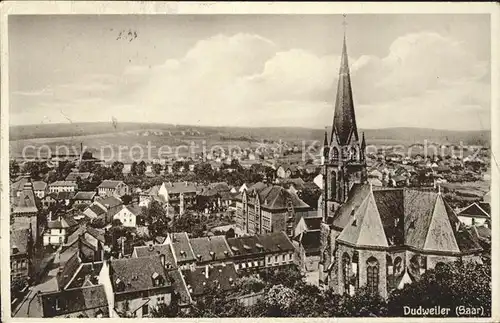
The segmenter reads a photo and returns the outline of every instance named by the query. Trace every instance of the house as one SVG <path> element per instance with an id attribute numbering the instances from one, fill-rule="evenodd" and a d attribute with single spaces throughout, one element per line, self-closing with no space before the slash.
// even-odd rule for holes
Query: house
<path id="1" fill-rule="evenodd" d="M 28 176 L 21 176 L 16 179 L 16 180 L 11 183 L 10 182 L 10 187 L 11 199 L 18 198 L 26 183 L 30 182 L 30 177 Z"/>
<path id="2" fill-rule="evenodd" d="M 253 185 L 247 190 L 243 191 L 236 199 L 236 223 L 238 228 L 244 232 L 251 234 L 268 234 L 266 233 L 285 231 L 289 236 L 293 236 L 293 230 L 301 217 L 306 217 L 315 214 L 314 210 L 302 200 L 293 191 L 287 190 L 281 186 L 265 184 L 260 182 Z"/>
<path id="3" fill-rule="evenodd" d="M 231 249 L 232 254 L 233 254 L 232 258 L 236 270 L 250 271 L 265 268 L 266 264 L 265 260 L 266 254 L 265 248 L 261 243 L 258 236 L 241 236 L 243 237 L 229 238 L 226 240 Z"/>
<path id="4" fill-rule="evenodd" d="M 57 285 L 59 291 L 70 289 L 97 285 L 100 272 L 103 266 L 103 262 L 91 260 L 87 261 L 83 258 L 80 251 L 72 252 L 72 256 L 64 263 L 60 265 L 56 277 Z"/>
<path id="5" fill-rule="evenodd" d="M 47 227 L 43 235 L 43 246 L 52 245 L 63 245 L 66 241 L 67 237 L 75 230 L 78 224 L 73 218 L 59 215 L 56 220 L 49 219 L 47 223 Z"/>
<path id="6" fill-rule="evenodd" d="M 28 279 L 31 275 L 32 267 L 33 245 L 33 241 L 31 233 L 29 229 L 21 229 L 17 230 L 12 230 L 10 233 L 10 258 L 11 276 L 11 280 L 24 279 Z"/>
<path id="7" fill-rule="evenodd" d="M 47 209 L 56 204 L 57 202 L 56 198 L 57 194 L 55 193 L 48 193 L 50 194 L 46 194 L 41 200 L 40 198 L 40 203 L 43 209 Z"/>
<path id="8" fill-rule="evenodd" d="M 39 310 L 34 311 L 40 314 L 39 316 L 45 318 L 106 318 L 110 317 L 107 297 L 103 285 L 96 285 L 94 286 L 88 286 L 60 291 L 50 292 L 46 292 L 38 294 L 35 301 L 38 303 Z M 29 316 L 38 316 L 31 314 Z"/>
<path id="9" fill-rule="evenodd" d="M 97 187 L 98 195 L 101 197 L 108 197 L 110 196 L 121 197 L 124 195 L 128 195 L 129 193 L 129 187 L 122 181 L 109 180 L 105 180 L 101 182 L 101 184 Z"/>
<path id="10" fill-rule="evenodd" d="M 41 199 L 46 195 L 47 191 L 47 183 L 46 183 L 42 181 L 37 181 L 33 182 L 33 188 L 35 196 L 36 196 L 40 199 Z"/>
<path id="11" fill-rule="evenodd" d="M 65 264 L 76 252 L 81 259 L 83 262 L 102 261 L 104 257 L 104 251 L 110 248 L 106 245 L 105 232 L 87 225 L 82 225 L 69 235 L 66 241 L 62 246 L 58 259 L 59 264 Z"/>
<path id="12" fill-rule="evenodd" d="M 463 228 L 455 213 L 439 193 L 406 188 L 374 190 L 369 184 L 354 184 L 346 200 L 322 226 L 321 240 L 320 283 L 333 288 L 336 293 L 345 293 L 354 294 L 358 288 L 365 286 L 371 292 L 376 292 L 385 298 L 391 290 L 400 287 L 402 279 L 419 280 L 424 272 L 442 262 L 451 262 L 459 259 L 475 261 L 480 261 L 481 246 L 474 242 L 469 232 Z"/>
<path id="13" fill-rule="evenodd" d="M 48 194 L 51 195 L 55 201 L 61 205 L 67 206 L 71 206 L 70 205 L 75 195 L 75 192 L 68 192 L 65 191 L 61 192 L 52 193 Z"/>
<path id="14" fill-rule="evenodd" d="M 179 233 L 172 233 L 170 239 L 172 249 L 175 262 L 180 269 L 183 270 L 193 269 L 195 266 L 196 258 L 190 243 L 189 238 L 186 232 L 181 232 Z"/>
<path id="15" fill-rule="evenodd" d="M 137 217 L 141 214 L 141 210 L 137 206 L 129 205 L 121 205 L 121 208 L 115 209 L 114 212 L 115 212 L 112 216 L 113 221 L 114 220 L 120 220 L 123 226 L 128 227 L 136 227 L 136 223 Z"/>
<path id="16" fill-rule="evenodd" d="M 77 186 L 76 182 L 68 181 L 57 181 L 50 184 L 49 185 L 49 191 L 50 193 L 69 192 L 74 192 L 77 190 Z"/>
<path id="17" fill-rule="evenodd" d="M 89 205 L 93 203 L 95 199 L 97 193 L 93 191 L 79 191 L 72 197 L 73 205 Z"/>
<path id="18" fill-rule="evenodd" d="M 160 186 L 156 185 L 147 190 L 140 192 L 139 197 L 139 206 L 142 207 L 149 207 L 150 203 L 158 196 L 158 192 L 160 188 Z"/>
<path id="19" fill-rule="evenodd" d="M 196 259 L 196 266 L 203 266 L 209 264 L 231 263 L 232 254 L 231 250 L 224 236 L 213 236 L 211 237 L 203 237 L 191 239 L 189 241 L 191 248 Z"/>
<path id="20" fill-rule="evenodd" d="M 122 317 L 135 317 L 140 318 L 150 316 L 151 310 L 156 308 L 161 304 L 169 305 L 173 291 L 173 285 L 171 280 L 161 261 L 160 256 L 156 256 L 137 258 L 127 258 L 117 259 L 106 261 L 101 272 L 103 276 L 109 270 L 109 282 L 104 284 L 112 287 L 114 309 Z"/>
<path id="21" fill-rule="evenodd" d="M 40 235 L 40 227 L 39 229 L 37 218 L 39 210 L 39 204 L 35 196 L 33 188 L 33 184 L 30 182 L 26 182 L 23 187 L 17 198 L 13 202 L 12 213 L 13 222 L 12 227 L 16 229 L 28 229 L 32 230 L 33 239 L 36 244 Z"/>
<path id="22" fill-rule="evenodd" d="M 482 202 L 475 202 L 461 210 L 457 215 L 460 221 L 466 225 L 470 226 L 479 225 L 485 225 L 486 227 L 490 227 L 491 219 L 491 210 L 490 203 Z"/>
<path id="23" fill-rule="evenodd" d="M 92 174 L 89 172 L 70 172 L 65 179 L 65 181 L 72 182 L 76 183 L 78 178 L 79 178 L 82 180 L 86 180 L 90 179 Z"/>
<path id="24" fill-rule="evenodd" d="M 208 265 L 191 270 L 183 272 L 183 275 L 189 292 L 192 298 L 196 298 L 204 295 L 209 288 L 215 288 L 225 292 L 236 288 L 236 284 L 237 274 L 234 265 L 219 264 L 217 265 Z"/>
<path id="25" fill-rule="evenodd" d="M 276 233 L 261 235 L 259 236 L 259 240 L 264 249 L 266 253 L 265 266 L 268 267 L 272 267 L 292 265 L 294 264 L 294 253 L 296 252 L 295 248 L 290 240 L 287 235 L 283 232 L 276 232 Z"/>
<path id="26" fill-rule="evenodd" d="M 184 181 L 186 182 L 164 182 L 158 191 L 158 195 L 163 197 L 168 205 L 174 207 L 175 211 L 182 215 L 188 207 L 196 205 L 196 199 L 199 189 L 195 183 Z"/>
<path id="27" fill-rule="evenodd" d="M 279 178 L 290 178 L 295 177 L 300 174 L 300 167 L 297 165 L 282 164 L 277 168 L 276 172 L 276 176 Z"/>
<path id="28" fill-rule="evenodd" d="M 112 217 L 118 208 L 119 208 L 123 205 L 123 201 L 115 196 L 110 196 L 103 198 L 96 198 L 95 200 L 83 213 L 87 216 L 92 219 L 102 216 L 105 216 L 106 223 L 112 223 Z"/>

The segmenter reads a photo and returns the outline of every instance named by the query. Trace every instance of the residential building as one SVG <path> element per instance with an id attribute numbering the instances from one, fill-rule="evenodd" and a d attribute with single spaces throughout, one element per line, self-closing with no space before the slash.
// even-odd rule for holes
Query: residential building
<path id="1" fill-rule="evenodd" d="M 294 229 L 301 217 L 315 216 L 316 212 L 307 204 L 299 198 L 297 194 L 278 185 L 270 185 L 262 183 L 258 183 L 245 190 L 236 199 L 236 223 L 238 228 L 244 232 L 251 234 L 268 234 L 266 233 L 285 231 L 291 238 Z"/>
<path id="2" fill-rule="evenodd" d="M 213 264 L 230 263 L 233 255 L 229 246 L 224 236 L 214 236 L 210 237 L 203 237 L 191 239 L 189 241 L 192 250 L 196 259 L 196 266 L 203 266 L 209 264 Z"/>
<path id="3" fill-rule="evenodd" d="M 66 242 L 67 238 L 76 228 L 78 224 L 73 218 L 64 216 L 58 216 L 56 220 L 51 220 L 49 214 L 49 219 L 47 223 L 47 227 L 43 235 L 43 246 L 52 245 L 57 246 L 62 245 Z"/>
<path id="4" fill-rule="evenodd" d="M 164 182 L 161 186 L 158 192 L 158 195 L 162 196 L 168 205 L 173 207 L 178 214 L 182 215 L 188 207 L 196 205 L 196 197 L 200 188 L 197 187 L 195 183 L 187 182 Z"/>
<path id="5" fill-rule="evenodd" d="M 78 255 L 83 262 L 102 261 L 104 257 L 104 251 L 109 249 L 106 243 L 105 234 L 105 230 L 96 229 L 87 225 L 82 225 L 69 235 L 66 241 L 63 245 L 59 254 L 59 259 L 57 259 L 59 264 L 63 264 L 67 262 L 71 256 L 78 252 Z"/>
<path id="6" fill-rule="evenodd" d="M 137 217 L 141 214 L 141 210 L 138 206 L 130 205 L 121 205 L 121 208 L 116 209 L 114 214 L 112 215 L 112 219 L 115 220 L 119 220 L 122 224 L 123 226 L 128 227 L 136 227 Z"/>
<path id="7" fill-rule="evenodd" d="M 261 243 L 258 236 L 244 236 L 242 237 L 232 238 L 228 238 L 227 241 L 231 249 L 232 254 L 233 254 L 232 258 L 236 270 L 250 271 L 265 268 L 266 264 L 265 260 L 266 254 L 264 247 Z"/>
<path id="8" fill-rule="evenodd" d="M 32 237 L 35 243 L 37 242 L 40 236 L 40 230 L 37 219 L 39 210 L 39 204 L 35 196 L 32 183 L 28 181 L 24 185 L 22 190 L 17 198 L 13 202 L 12 212 L 13 222 L 12 227 L 16 229 L 30 229 L 32 233 Z"/>
<path id="9" fill-rule="evenodd" d="M 92 219 L 99 217 L 105 217 L 106 223 L 112 223 L 112 217 L 116 212 L 116 211 L 120 209 L 123 204 L 122 200 L 114 196 L 109 196 L 104 198 L 96 198 L 94 201 L 83 213 L 87 216 Z"/>
<path id="10" fill-rule="evenodd" d="M 10 256 L 11 276 L 11 280 L 23 279 L 27 279 L 31 276 L 32 264 L 33 248 L 33 244 L 32 235 L 29 229 L 21 229 L 17 230 L 11 230 L 10 235 Z"/>
<path id="11" fill-rule="evenodd" d="M 487 227 L 491 227 L 491 210 L 490 203 L 484 202 L 475 202 L 468 206 L 463 209 L 457 214 L 460 221 L 466 225 L 471 226 L 477 225 L 481 226 L 484 225 Z"/>
<path id="12" fill-rule="evenodd" d="M 101 197 L 108 197 L 112 196 L 119 197 L 130 194 L 129 189 L 129 187 L 122 181 L 109 180 L 105 180 L 97 187 L 98 195 Z"/>
<path id="13" fill-rule="evenodd" d="M 80 180 L 86 180 L 90 179 L 92 174 L 89 172 L 70 172 L 65 179 L 65 181 L 72 182 L 76 183 L 78 178 L 80 178 Z"/>
<path id="14" fill-rule="evenodd" d="M 49 191 L 50 193 L 69 192 L 74 192 L 77 190 L 77 186 L 76 182 L 68 181 L 57 181 L 50 184 L 49 185 Z"/>
<path id="15" fill-rule="evenodd" d="M 175 261 L 178 267 L 182 270 L 192 269 L 195 268 L 196 258 L 190 243 L 189 238 L 186 232 L 181 232 L 179 233 L 172 233 L 170 239 L 166 241 L 171 243 L 173 254 Z"/>
<path id="16" fill-rule="evenodd" d="M 106 261 L 101 272 L 104 273 L 107 269 L 109 273 L 109 282 L 112 288 L 114 308 L 118 314 L 123 317 L 149 317 L 152 309 L 157 308 L 159 304 L 170 304 L 173 289 L 173 285 L 171 280 L 161 261 L 159 256 L 151 256 L 153 257 L 131 258 L 116 259 L 114 260 Z"/>
<path id="17" fill-rule="evenodd" d="M 36 196 L 40 199 L 41 199 L 46 195 L 48 186 L 47 183 L 46 183 L 42 181 L 37 181 L 33 182 L 33 188 L 35 196 Z"/>
<path id="18" fill-rule="evenodd" d="M 202 267 L 198 267 L 195 269 L 182 272 L 190 294 L 193 299 L 204 295 L 209 288 L 215 288 L 224 291 L 229 291 L 236 288 L 236 284 L 237 274 L 234 265 L 220 264 L 215 265 L 206 265 Z"/>
<path id="19" fill-rule="evenodd" d="M 93 203 L 95 199 L 97 193 L 93 191 L 79 191 L 72 197 L 73 205 L 89 205 Z"/>

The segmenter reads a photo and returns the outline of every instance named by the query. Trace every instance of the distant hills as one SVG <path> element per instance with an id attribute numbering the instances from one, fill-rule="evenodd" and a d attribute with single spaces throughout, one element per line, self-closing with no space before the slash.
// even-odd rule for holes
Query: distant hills
<path id="1" fill-rule="evenodd" d="M 158 123 L 136 123 L 126 122 L 114 124 L 110 122 L 97 122 L 95 123 L 48 124 L 15 126 L 10 126 L 10 141 L 41 138 L 76 137 L 94 136 L 103 134 L 110 135 L 114 134 L 133 133 L 141 134 L 151 131 L 161 132 L 162 136 L 178 137 L 187 136 L 210 137 L 217 136 L 231 138 L 246 138 L 257 141 L 268 140 L 298 141 L 303 140 L 323 140 L 325 130 L 294 127 L 272 127 L 254 128 L 232 127 L 219 127 L 178 125 Z M 447 143 L 458 144 L 462 142 L 467 145 L 477 145 L 490 146 L 491 130 L 477 131 L 465 131 L 443 130 L 423 128 L 402 128 L 366 129 L 360 129 L 360 137 L 363 130 L 368 143 L 379 143 L 383 142 L 387 144 L 412 143 L 427 141 L 434 143 L 446 144 Z"/>

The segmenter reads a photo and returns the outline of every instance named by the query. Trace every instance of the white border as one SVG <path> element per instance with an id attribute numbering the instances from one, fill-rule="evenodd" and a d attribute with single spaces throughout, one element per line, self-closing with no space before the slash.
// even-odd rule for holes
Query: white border
<path id="1" fill-rule="evenodd" d="M 0 28 L 1 62 L 1 99 L 0 128 L 1 140 L 0 145 L 1 187 L 0 214 L 1 219 L 0 232 L 2 238 L 0 252 L 1 259 L 2 313 L 2 320 L 16 322 L 56 321 L 52 319 L 40 319 L 10 318 L 10 282 L 9 249 L 9 194 L 8 149 L 9 145 L 8 72 L 8 16 L 19 14 L 306 14 L 413 13 L 442 14 L 451 13 L 460 14 L 487 13 L 491 14 L 491 39 L 492 53 L 491 57 L 492 79 L 491 85 L 492 93 L 492 196 L 496 198 L 492 199 L 492 266 L 492 283 L 493 291 L 491 319 L 481 319 L 453 318 L 449 319 L 391 318 L 338 318 L 326 319 L 314 318 L 310 319 L 300 318 L 266 319 L 217 319 L 217 321 L 264 321 L 287 322 L 292 320 L 297 322 L 356 321 L 362 322 L 376 320 L 387 322 L 398 322 L 403 320 L 407 322 L 447 322 L 487 322 L 500 321 L 499 278 L 499 246 L 498 232 L 500 223 L 498 215 L 500 191 L 500 149 L 499 145 L 500 133 L 499 88 L 500 90 L 499 69 L 500 42 L 499 38 L 500 22 L 500 7 L 492 3 L 444 3 L 439 2 L 419 3 L 360 3 L 288 2 L 202 2 L 69 2 L 13 1 L 1 4 Z M 209 319 L 168 319 L 172 321 L 214 322 Z M 148 319 L 148 321 L 159 321 L 163 319 Z M 118 318 L 109 320 L 119 322 Z"/>

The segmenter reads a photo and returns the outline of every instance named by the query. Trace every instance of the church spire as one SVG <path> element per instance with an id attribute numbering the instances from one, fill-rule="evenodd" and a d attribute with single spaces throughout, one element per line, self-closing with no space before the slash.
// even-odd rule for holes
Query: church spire
<path id="1" fill-rule="evenodd" d="M 324 142 L 323 146 L 325 147 L 328 147 L 328 143 L 327 132 L 326 126 L 325 129 L 324 138 Z"/>
<path id="2" fill-rule="evenodd" d="M 332 134 L 332 139 L 336 135 L 340 145 L 345 145 L 350 143 L 352 139 L 357 140 L 359 139 L 356 124 L 351 84 L 346 42 L 345 24 L 345 14 L 344 16 L 344 35 L 338 84 L 334 115 Z"/>

